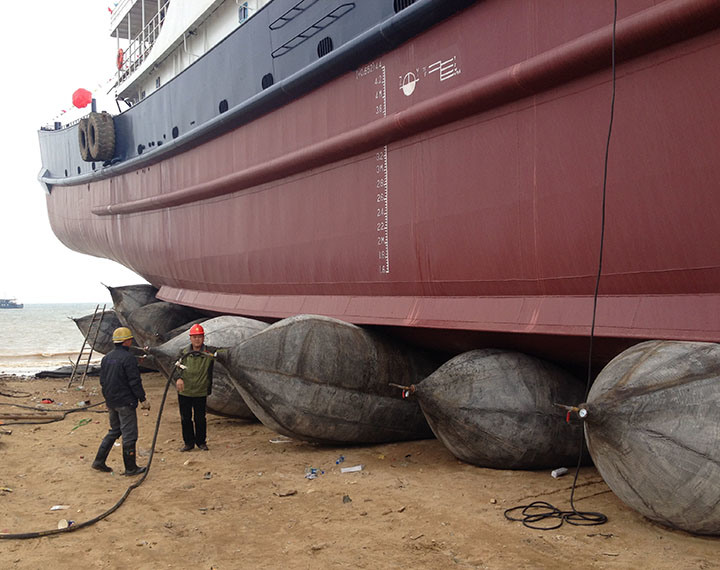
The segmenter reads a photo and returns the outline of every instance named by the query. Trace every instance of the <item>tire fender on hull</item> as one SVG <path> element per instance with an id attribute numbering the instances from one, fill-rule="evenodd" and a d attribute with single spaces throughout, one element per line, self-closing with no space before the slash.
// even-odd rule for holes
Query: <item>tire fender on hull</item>
<path id="1" fill-rule="evenodd" d="M 81 159 L 86 162 L 92 161 L 92 158 L 89 147 L 88 134 L 88 117 L 83 117 L 78 124 L 78 143 Z"/>
<path id="2" fill-rule="evenodd" d="M 87 119 L 87 141 L 90 157 L 95 161 L 106 161 L 113 158 L 115 151 L 115 132 L 113 116 L 106 112 L 99 113 L 91 112 Z"/>

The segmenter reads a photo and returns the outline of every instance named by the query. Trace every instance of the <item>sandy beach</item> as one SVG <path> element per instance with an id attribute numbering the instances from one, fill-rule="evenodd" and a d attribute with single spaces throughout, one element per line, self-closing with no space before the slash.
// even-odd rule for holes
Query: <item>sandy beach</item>
<path id="1" fill-rule="evenodd" d="M 505 509 L 541 500 L 567 510 L 573 474 L 554 479 L 548 471 L 529 472 L 483 469 L 458 461 L 436 440 L 352 447 L 317 446 L 279 436 L 261 424 L 208 415 L 208 451 L 178 452 L 182 444 L 176 395 L 171 390 L 163 413 L 150 474 L 117 511 L 92 526 L 68 533 L 34 539 L 0 541 L 0 568 L 36 569 L 49 565 L 59 568 L 190 568 L 213 569 L 256 568 L 540 568 L 561 567 L 620 568 L 720 568 L 720 539 L 695 536 L 656 525 L 624 505 L 607 487 L 594 467 L 581 468 L 575 495 L 577 509 L 603 512 L 610 520 L 602 526 L 564 526 L 550 532 L 531 529 L 503 517 Z M 135 478 L 123 477 L 120 447 L 114 448 L 107 463 L 117 471 L 108 475 L 89 468 L 107 426 L 107 414 L 88 411 L 71 414 L 63 421 L 42 425 L 2 425 L 0 439 L 0 533 L 23 533 L 55 529 L 62 518 L 80 523 L 98 516 L 117 502 Z M 101 402 L 98 378 L 88 378 L 83 389 L 66 389 L 67 380 L 0 379 L 0 392 L 24 397 L 0 396 L 0 402 L 35 406 L 45 397 L 61 403 L 42 406 L 50 410 L 73 407 L 80 401 Z M 140 412 L 139 464 L 146 464 L 166 380 L 160 374 L 144 374 L 143 381 L 153 406 L 149 412 Z M 363 465 L 361 472 L 342 473 L 340 468 Z M 307 468 L 317 468 L 317 479 L 306 479 Z M 3 405 L 1 413 L 30 411 Z M 52 512 L 53 505 L 68 507 Z"/>

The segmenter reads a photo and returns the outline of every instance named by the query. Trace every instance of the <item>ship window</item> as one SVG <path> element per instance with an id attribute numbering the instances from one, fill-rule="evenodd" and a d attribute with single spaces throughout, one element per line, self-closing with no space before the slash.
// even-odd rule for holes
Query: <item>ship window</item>
<path id="1" fill-rule="evenodd" d="M 333 43 L 331 37 L 324 37 L 318 44 L 317 49 L 318 57 L 320 58 L 330 53 L 333 49 Z"/>
<path id="2" fill-rule="evenodd" d="M 143 100 L 145 98 L 146 94 L 147 93 L 143 90 L 140 95 L 140 99 Z"/>
<path id="3" fill-rule="evenodd" d="M 145 148 L 145 146 L 141 144 L 137 146 L 137 154 L 140 155 L 142 154 Z"/>
<path id="4" fill-rule="evenodd" d="M 262 89 L 266 89 L 273 85 L 274 81 L 273 74 L 269 73 L 262 77 Z"/>
<path id="5" fill-rule="evenodd" d="M 68 171 L 69 170 L 65 169 L 65 177 L 69 176 L 68 175 Z"/>
<path id="6" fill-rule="evenodd" d="M 78 175 L 81 174 L 81 169 L 78 165 L 77 170 Z"/>
<path id="7" fill-rule="evenodd" d="M 394 0 L 394 9 L 395 13 L 397 13 L 403 10 L 411 5 L 416 1 L 414 0 Z"/>
<path id="8" fill-rule="evenodd" d="M 175 139 L 179 136 L 179 130 L 177 126 L 174 126 L 172 130 L 172 138 Z"/>
<path id="9" fill-rule="evenodd" d="M 161 84 L 161 80 L 159 76 L 156 79 L 155 83 L 155 87 L 158 88 L 159 88 Z"/>
<path id="10" fill-rule="evenodd" d="M 219 104 L 219 113 L 221 113 L 221 114 L 227 111 L 228 109 L 228 103 L 226 99 L 223 99 Z"/>
<path id="11" fill-rule="evenodd" d="M 238 15 L 240 24 L 249 18 L 249 12 L 248 2 L 243 3 L 239 5 Z"/>
<path id="12" fill-rule="evenodd" d="M 96 163 L 94 162 L 92 162 L 91 167 L 93 171 L 96 169 Z"/>

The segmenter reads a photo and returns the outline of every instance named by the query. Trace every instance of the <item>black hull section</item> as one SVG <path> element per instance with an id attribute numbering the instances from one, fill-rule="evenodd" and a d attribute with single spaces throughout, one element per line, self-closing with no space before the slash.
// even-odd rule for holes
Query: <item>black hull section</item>
<path id="1" fill-rule="evenodd" d="M 284 24 L 281 18 L 297 4 L 297 0 L 274 0 L 200 59 L 160 89 L 126 111 L 114 117 L 116 138 L 115 158 L 105 163 L 81 161 L 78 143 L 77 125 L 53 131 L 43 130 L 39 132 L 43 167 L 39 178 L 49 192 L 53 185 L 74 185 L 107 178 L 156 163 L 201 144 L 283 106 L 331 80 L 392 49 L 428 28 L 474 2 L 474 0 L 420 0 L 395 14 L 394 1 L 352 2 L 326 0 L 316 3 Z M 302 35 L 319 21 L 326 25 L 310 39 L 301 41 Z M 329 37 L 334 50 L 321 56 L 318 42 Z"/>

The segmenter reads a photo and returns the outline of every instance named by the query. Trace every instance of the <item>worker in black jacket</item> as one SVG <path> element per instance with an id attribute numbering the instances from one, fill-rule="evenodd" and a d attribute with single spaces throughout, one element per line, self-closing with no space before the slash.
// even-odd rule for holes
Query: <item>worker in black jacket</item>
<path id="1" fill-rule="evenodd" d="M 117 438 L 122 436 L 123 459 L 125 467 L 125 476 L 137 475 L 145 472 L 146 467 L 138 467 L 136 463 L 136 444 L 138 433 L 136 409 L 139 401 L 142 409 L 150 410 L 150 405 L 143 388 L 140 374 L 136 359 L 128 351 L 134 337 L 128 328 L 120 327 L 113 332 L 114 349 L 101 360 L 100 382 L 109 414 L 110 429 L 102 441 L 92 467 L 97 470 L 109 473 L 113 470 L 104 463 Z"/>

